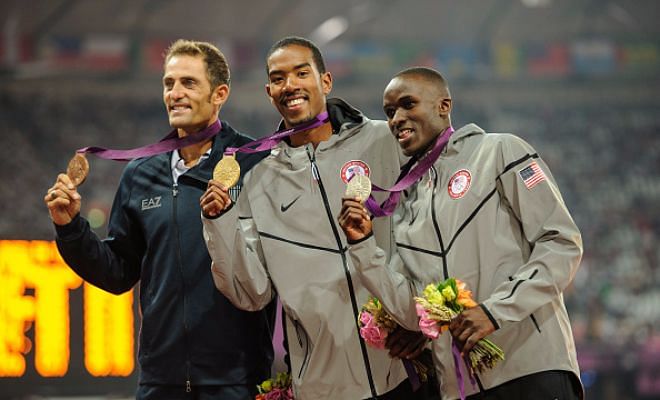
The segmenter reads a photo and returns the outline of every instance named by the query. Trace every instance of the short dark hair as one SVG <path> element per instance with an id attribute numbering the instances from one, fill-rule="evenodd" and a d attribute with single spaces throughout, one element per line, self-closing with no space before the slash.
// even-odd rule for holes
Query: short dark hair
<path id="1" fill-rule="evenodd" d="M 445 91 L 449 97 L 450 93 L 447 81 L 442 75 L 441 73 L 434 69 L 427 67 L 415 66 L 403 70 L 397 73 L 393 78 L 409 76 L 416 76 L 421 78 Z"/>
<path id="2" fill-rule="evenodd" d="M 172 57 L 180 55 L 185 55 L 197 57 L 202 57 L 206 65 L 207 75 L 213 89 L 222 84 L 230 85 L 230 72 L 227 60 L 224 55 L 217 47 L 210 43 L 206 42 L 179 39 L 170 45 L 166 52 L 164 63 L 167 64 Z"/>
<path id="3" fill-rule="evenodd" d="M 274 44 L 273 45 L 268 52 L 266 59 L 268 60 L 273 53 L 278 50 L 290 46 L 295 45 L 307 48 L 312 51 L 313 60 L 319 72 L 322 74 L 326 72 L 326 69 L 322 54 L 318 47 L 311 41 L 307 39 L 301 37 L 293 36 L 289 36 L 281 39 Z M 268 65 L 267 68 L 267 74 L 268 72 Z"/>

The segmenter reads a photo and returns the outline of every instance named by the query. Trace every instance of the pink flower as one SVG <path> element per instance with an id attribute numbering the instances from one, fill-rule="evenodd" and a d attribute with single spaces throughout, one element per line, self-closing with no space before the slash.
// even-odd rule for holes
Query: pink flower
<path id="1" fill-rule="evenodd" d="M 361 325 L 360 332 L 361 337 L 372 347 L 380 349 L 384 349 L 385 345 L 385 340 L 388 334 L 387 330 L 381 327 L 375 322 L 373 317 L 370 313 L 366 312 L 360 312 L 360 321 Z"/>
<path id="2" fill-rule="evenodd" d="M 424 307 L 418 303 L 416 305 L 416 314 L 420 317 L 419 324 L 420 329 L 423 334 L 428 337 L 432 339 L 436 339 L 439 335 L 441 333 L 441 329 L 437 322 L 429 318 L 428 314 Z"/>
<path id="3" fill-rule="evenodd" d="M 291 388 L 286 389 L 282 388 L 275 388 L 269 392 L 265 395 L 265 399 L 268 400 L 288 400 L 293 399 L 293 393 Z"/>

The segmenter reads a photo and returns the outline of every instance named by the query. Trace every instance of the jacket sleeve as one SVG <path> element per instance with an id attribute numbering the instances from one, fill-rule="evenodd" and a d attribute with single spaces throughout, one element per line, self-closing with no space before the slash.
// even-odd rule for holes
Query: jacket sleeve
<path id="1" fill-rule="evenodd" d="M 243 190 L 239 196 L 237 207 L 232 207 L 218 218 L 213 219 L 205 218 L 202 214 L 203 232 L 204 238 L 212 261 L 211 270 L 215 285 L 235 306 L 241 309 L 251 311 L 261 310 L 276 296 L 266 269 L 259 236 L 251 214 L 247 193 Z"/>
<path id="2" fill-rule="evenodd" d="M 417 296 L 418 291 L 413 282 L 405 277 L 401 272 L 404 268 L 403 262 L 395 250 L 388 261 L 387 254 L 377 246 L 374 235 L 349 246 L 349 254 L 362 283 L 369 292 L 380 300 L 386 310 L 400 325 L 409 330 L 419 331 L 418 319 L 416 314 L 414 297 Z"/>
<path id="3" fill-rule="evenodd" d="M 581 236 L 563 200 L 556 183 L 547 166 L 529 145 L 521 139 L 511 136 L 502 145 L 503 161 L 512 167 L 504 170 L 498 181 L 498 189 L 503 207 L 508 207 L 520 225 L 522 233 L 523 252 L 528 252 L 527 260 L 510 279 L 496 286 L 491 295 L 482 303 L 501 326 L 509 322 L 522 320 L 545 304 L 561 299 L 562 293 L 571 282 L 577 271 L 583 251 Z M 534 185 L 527 185 L 524 178 L 534 171 L 528 169 L 534 162 L 540 169 L 535 176 L 539 182 Z"/>
<path id="4" fill-rule="evenodd" d="M 83 279 L 96 287 L 114 294 L 120 294 L 130 290 L 140 280 L 141 263 L 145 250 L 144 241 L 140 232 L 126 212 L 130 189 L 128 182 L 130 173 L 127 169 L 122 176 L 121 182 L 113 203 L 108 226 L 108 237 L 103 240 L 99 239 L 90 228 L 88 221 L 78 214 L 68 225 L 56 226 L 56 244 L 61 255 L 68 265 Z"/>

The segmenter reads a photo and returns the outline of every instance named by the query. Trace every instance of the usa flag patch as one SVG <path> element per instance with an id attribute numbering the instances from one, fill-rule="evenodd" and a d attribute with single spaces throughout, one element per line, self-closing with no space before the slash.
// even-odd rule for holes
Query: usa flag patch
<path id="1" fill-rule="evenodd" d="M 520 171 L 519 174 L 527 188 L 531 189 L 539 183 L 545 180 L 546 176 L 545 174 L 538 164 L 534 161 L 528 166 Z"/>

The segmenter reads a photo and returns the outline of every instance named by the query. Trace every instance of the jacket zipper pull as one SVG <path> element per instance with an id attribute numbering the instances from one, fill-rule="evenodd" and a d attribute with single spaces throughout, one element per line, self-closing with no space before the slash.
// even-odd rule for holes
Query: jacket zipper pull
<path id="1" fill-rule="evenodd" d="M 175 183 L 173 186 L 172 191 L 173 197 L 177 197 L 178 191 L 178 184 Z"/>
<path id="2" fill-rule="evenodd" d="M 317 182 L 321 181 L 320 180 L 320 176 L 317 165 L 316 166 L 315 159 L 315 154 L 313 149 L 310 151 L 311 144 L 307 144 L 306 147 L 306 151 L 311 164 L 312 176 L 312 178 Z"/>
<path id="3" fill-rule="evenodd" d="M 190 393 L 192 391 L 191 388 L 191 384 L 190 380 L 187 380 L 186 383 L 186 393 Z"/>
<path id="4" fill-rule="evenodd" d="M 315 154 L 313 148 L 310 152 L 311 145 L 309 143 L 306 147 L 307 154 L 310 161 L 311 169 L 311 178 L 312 180 L 311 185 L 311 189 L 312 193 L 317 193 L 319 189 L 320 181 L 320 174 L 317 166 L 315 160 Z"/>
<path id="5" fill-rule="evenodd" d="M 312 176 L 315 181 L 318 182 L 320 181 L 320 174 L 318 170 L 318 168 L 315 162 L 313 160 L 311 164 L 312 170 Z"/>

